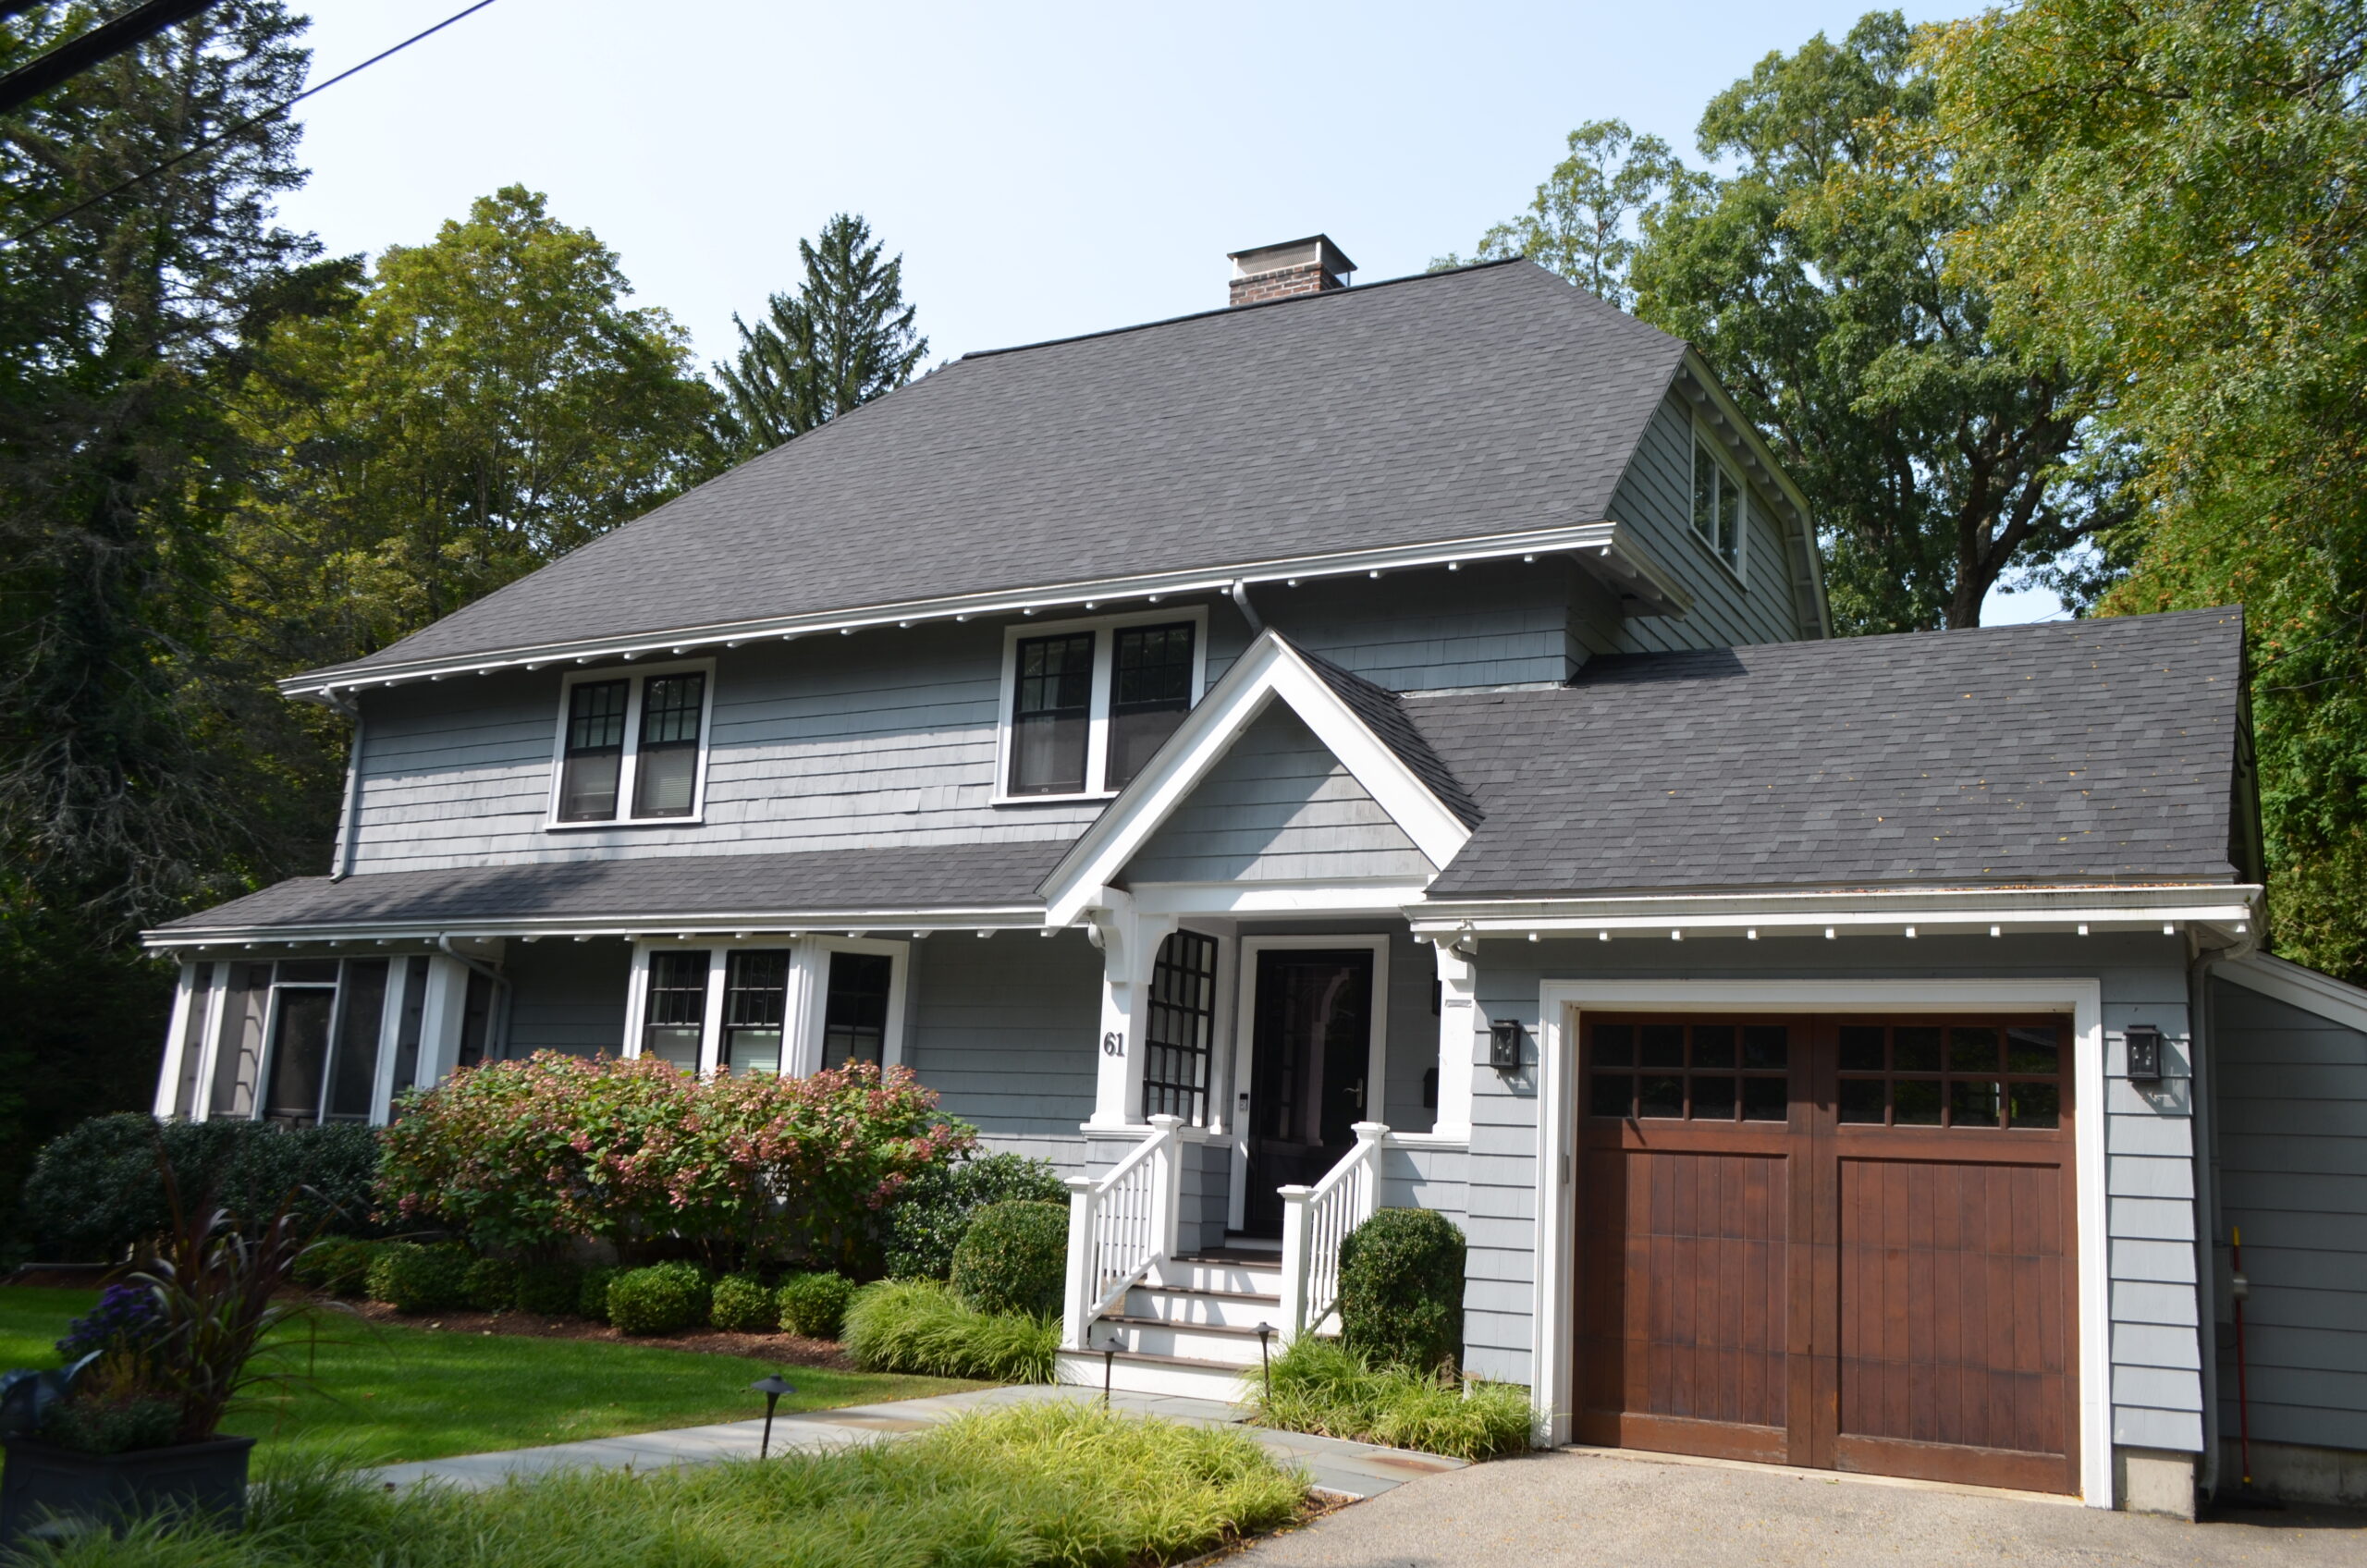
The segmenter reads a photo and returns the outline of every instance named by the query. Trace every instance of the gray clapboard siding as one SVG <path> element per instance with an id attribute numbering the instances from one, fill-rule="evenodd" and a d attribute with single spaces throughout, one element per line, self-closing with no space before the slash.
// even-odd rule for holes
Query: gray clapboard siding
<path id="1" fill-rule="evenodd" d="M 908 1065 L 939 1097 L 942 1110 L 996 1137 L 1075 1136 L 1094 1109 L 1102 966 L 1100 955 L 1078 931 L 1064 931 L 1049 938 L 1019 932 L 983 939 L 954 932 L 913 943 Z"/>
<path id="2" fill-rule="evenodd" d="M 1656 411 L 1613 499 L 1613 516 L 1637 532 L 1652 554 L 1694 597 L 1693 608 L 1685 617 L 1640 617 L 1625 621 L 1619 652 L 1636 652 L 1792 641 L 1813 632 L 1798 624 L 1791 565 L 1768 508 L 1753 495 L 1740 580 L 1691 530 L 1691 521 L 1692 417 L 1682 397 L 1672 391 Z"/>
<path id="3" fill-rule="evenodd" d="M 2220 1220 L 2242 1231 L 2244 1267 L 2252 1287 L 2246 1307 L 2251 1432 L 2261 1440 L 2367 1451 L 2367 1035 L 2222 977 L 2212 982 Z M 2220 1350 L 2221 1431 L 2236 1432 L 2232 1341 Z"/>
<path id="4" fill-rule="evenodd" d="M 1311 580 L 1295 586 L 1269 583 L 1251 589 L 1254 604 L 1268 623 L 1299 645 L 1383 686 L 1401 691 L 1564 681 L 1573 673 L 1568 639 L 1572 589 L 1566 563 L 1473 562 L 1453 572 L 1433 570 L 1393 574 L 1376 581 L 1360 578 Z M 1616 600 L 1611 603 L 1611 624 L 1617 623 Z"/>
<path id="5" fill-rule="evenodd" d="M 511 993 L 506 1054 L 516 1060 L 546 1049 L 582 1057 L 622 1054 L 631 966 L 631 945 L 621 940 L 508 942 L 502 966 Z"/>
<path id="6" fill-rule="evenodd" d="M 1407 836 L 1286 704 L 1275 700 L 1250 724 L 1221 760 L 1153 835 L 1125 868 L 1127 883 L 1341 879 L 1382 876 L 1422 879 L 1436 870 Z"/>

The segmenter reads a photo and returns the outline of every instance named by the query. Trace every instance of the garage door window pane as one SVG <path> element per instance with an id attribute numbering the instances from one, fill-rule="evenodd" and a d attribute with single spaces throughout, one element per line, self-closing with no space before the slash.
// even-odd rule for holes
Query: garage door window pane
<path id="1" fill-rule="evenodd" d="M 1768 1025 L 1745 1025 L 1742 1030 L 1742 1065 L 1748 1070 L 1783 1070 L 1788 1066 L 1789 1026 L 1781 1024 Z"/>
<path id="2" fill-rule="evenodd" d="M 2015 1083 L 2010 1089 L 2010 1114 L 2012 1126 L 2018 1129 L 2051 1130 L 2059 1127 L 2060 1109 L 2060 1089 L 2054 1083 Z"/>
<path id="3" fill-rule="evenodd" d="M 2007 1053 L 2007 1071 L 2017 1073 L 2040 1073 L 2052 1075 L 2059 1071 L 2059 1047 L 2055 1034 L 2051 1029 L 2016 1028 L 2008 1032 Z"/>
<path id="4" fill-rule="evenodd" d="M 1838 1116 L 1840 1122 L 1857 1124 L 1881 1124 L 1885 1121 L 1886 1101 L 1885 1084 L 1880 1078 L 1845 1079 L 1839 1083 Z"/>
<path id="5" fill-rule="evenodd" d="M 1692 1065 L 1697 1069 L 1732 1069 L 1735 1064 L 1735 1031 L 1732 1025 L 1698 1025 L 1693 1032 L 1693 1051 Z"/>
<path id="6" fill-rule="evenodd" d="M 1788 1083 L 1784 1078 L 1753 1077 L 1743 1081 L 1744 1119 L 1750 1121 L 1783 1121 L 1788 1118 Z"/>
<path id="7" fill-rule="evenodd" d="M 1641 1066 L 1659 1068 L 1681 1068 L 1685 1065 L 1684 1049 L 1684 1027 L 1680 1024 L 1645 1024 L 1640 1029 Z"/>
<path id="8" fill-rule="evenodd" d="M 1893 1031 L 1893 1067 L 1895 1072 L 1937 1072 L 1942 1069 L 1941 1029 L 1936 1026 L 1899 1026 Z"/>
<path id="9" fill-rule="evenodd" d="M 1994 1028 L 1955 1026 L 1950 1029 L 1949 1069 L 1952 1072 L 1995 1073 L 1999 1067 L 1999 1034 Z"/>
<path id="10" fill-rule="evenodd" d="M 1592 1115 L 1625 1118 L 1631 1113 L 1634 1081 L 1630 1073 L 1597 1072 L 1592 1077 L 1589 1109 Z"/>
<path id="11" fill-rule="evenodd" d="M 1937 1080 L 1902 1079 L 1894 1084 L 1895 1125 L 1937 1125 L 1941 1123 L 1942 1086 Z"/>
<path id="12" fill-rule="evenodd" d="M 2001 1104 L 1999 1085 L 1994 1081 L 1956 1080 L 1950 1084 L 1950 1124 L 1956 1127 L 1995 1127 L 1999 1125 Z"/>
<path id="13" fill-rule="evenodd" d="M 1683 1088 L 1684 1081 L 1681 1076 L 1644 1076 L 1639 1083 L 1639 1116 L 1646 1118 L 1681 1118 L 1684 1110 Z"/>
<path id="14" fill-rule="evenodd" d="M 1879 1025 L 1844 1025 L 1838 1031 L 1838 1066 L 1844 1072 L 1881 1072 L 1885 1068 L 1884 1047 L 1885 1029 Z"/>
<path id="15" fill-rule="evenodd" d="M 1635 1064 L 1634 1028 L 1630 1025 L 1598 1025 L 1594 1031 L 1594 1060 L 1600 1066 L 1631 1066 Z"/>
<path id="16" fill-rule="evenodd" d="M 1736 1081 L 1732 1076 L 1697 1076 L 1692 1079 L 1692 1115 L 1696 1120 L 1717 1121 L 1732 1121 L 1735 1115 Z"/>

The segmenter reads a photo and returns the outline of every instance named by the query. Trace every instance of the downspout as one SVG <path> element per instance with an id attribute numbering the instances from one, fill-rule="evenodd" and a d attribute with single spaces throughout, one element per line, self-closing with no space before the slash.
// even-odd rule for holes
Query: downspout
<path id="1" fill-rule="evenodd" d="M 357 848 L 360 775 L 363 741 L 363 723 L 359 705 L 329 690 L 325 690 L 319 694 L 323 704 L 350 718 L 352 728 L 347 780 L 331 880 L 337 883 L 351 875 Z"/>
<path id="2" fill-rule="evenodd" d="M 507 1060 L 510 986 L 499 967 L 488 964 L 456 949 L 448 933 L 435 938 L 437 949 L 476 974 L 487 978 L 494 990 L 493 1003 L 489 1009 L 485 1060 Z"/>
<path id="3" fill-rule="evenodd" d="M 1246 580 L 1234 580 L 1229 587 L 1230 596 L 1247 624 L 1253 639 L 1264 632 L 1266 629 L 1264 622 L 1252 605 L 1248 596 Z"/>

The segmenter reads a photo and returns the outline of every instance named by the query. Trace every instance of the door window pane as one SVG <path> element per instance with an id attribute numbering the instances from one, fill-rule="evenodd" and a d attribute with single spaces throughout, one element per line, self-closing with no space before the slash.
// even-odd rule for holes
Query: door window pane
<path id="1" fill-rule="evenodd" d="M 328 1117 L 334 1121 L 368 1121 L 375 1082 L 389 965 L 388 960 L 346 960 L 343 975 L 343 995 L 339 1011 Z"/>
<path id="2" fill-rule="evenodd" d="M 1594 1058 L 1597 1064 L 1603 1066 L 1632 1066 L 1635 1060 L 1634 1026 L 1624 1024 L 1600 1024 L 1593 1030 Z"/>
<path id="3" fill-rule="evenodd" d="M 1643 1076 L 1639 1081 L 1638 1116 L 1649 1118 L 1680 1118 L 1684 1113 L 1684 1079 L 1679 1076 Z"/>
<path id="4" fill-rule="evenodd" d="M 558 815 L 561 821 L 604 821 L 616 816 L 629 689 L 627 680 L 579 683 L 570 690 Z"/>
<path id="5" fill-rule="evenodd" d="M 265 1118 L 310 1126 L 319 1116 L 336 994 L 334 986 L 277 986 L 270 1054 L 269 1090 L 264 1111 Z"/>
<path id="6" fill-rule="evenodd" d="M 876 1065 L 882 1063 L 894 961 L 887 954 L 838 951 L 830 954 L 821 1065 L 828 1069 L 862 1060 Z"/>
<path id="7" fill-rule="evenodd" d="M 2009 1086 L 2011 1126 L 2018 1129 L 2051 1130 L 2059 1127 L 2060 1105 L 2060 1088 L 2056 1083 L 2017 1082 Z"/>
<path id="8" fill-rule="evenodd" d="M 1215 1011 L 1216 940 L 1201 934 L 1177 930 L 1163 940 L 1154 963 L 1145 1035 L 1144 1116 L 1173 1113 L 1195 1126 L 1204 1121 Z"/>
<path id="9" fill-rule="evenodd" d="M 729 955 L 726 981 L 726 1000 L 720 1066 L 735 1075 L 776 1075 L 780 1072 L 783 1023 L 785 1017 L 790 955 L 786 949 L 738 949 Z"/>
<path id="10" fill-rule="evenodd" d="M 1684 1026 L 1680 1024 L 1644 1024 L 1640 1029 L 1640 1064 L 1647 1067 L 1681 1068 L 1684 1064 Z"/>
<path id="11" fill-rule="evenodd" d="M 638 817 L 689 816 L 693 807 L 705 677 L 703 673 L 649 677 L 644 684 L 635 768 L 634 815 Z"/>
<path id="12" fill-rule="evenodd" d="M 1021 795 L 1078 792 L 1085 789 L 1095 637 L 1089 632 L 1022 641 L 1018 645 L 1012 722 L 1011 794 Z"/>
<path id="13" fill-rule="evenodd" d="M 643 1055 L 659 1058 L 686 1072 L 697 1072 L 704 1027 L 709 953 L 702 950 L 656 952 L 650 956 Z"/>
<path id="14" fill-rule="evenodd" d="M 1936 1026 L 1897 1026 L 1893 1032 L 1893 1068 L 1898 1072 L 1936 1072 L 1941 1070 L 1941 1029 Z"/>
<path id="15" fill-rule="evenodd" d="M 1113 661 L 1107 787 L 1115 790 L 1130 782 L 1182 720 L 1190 708 L 1195 626 L 1189 622 L 1173 625 L 1121 629 L 1116 634 Z"/>
<path id="16" fill-rule="evenodd" d="M 1632 1075 L 1623 1072 L 1597 1072 L 1592 1076 L 1589 1112 L 1595 1116 L 1625 1117 L 1631 1114 L 1634 1082 Z"/>
<path id="17" fill-rule="evenodd" d="M 1999 1035 L 1994 1028 L 1960 1026 L 1953 1026 L 1949 1032 L 1949 1070 L 1953 1072 L 1995 1074 L 1999 1066 Z"/>

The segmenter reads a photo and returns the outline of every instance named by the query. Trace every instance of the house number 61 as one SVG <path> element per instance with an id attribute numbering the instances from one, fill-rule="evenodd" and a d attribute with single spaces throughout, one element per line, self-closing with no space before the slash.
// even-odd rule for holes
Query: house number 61
<path id="1" fill-rule="evenodd" d="M 1123 1053 L 1123 1035 L 1120 1032 L 1113 1031 L 1105 1033 L 1102 1041 L 1102 1048 L 1105 1054 L 1111 1057 L 1122 1057 Z"/>

